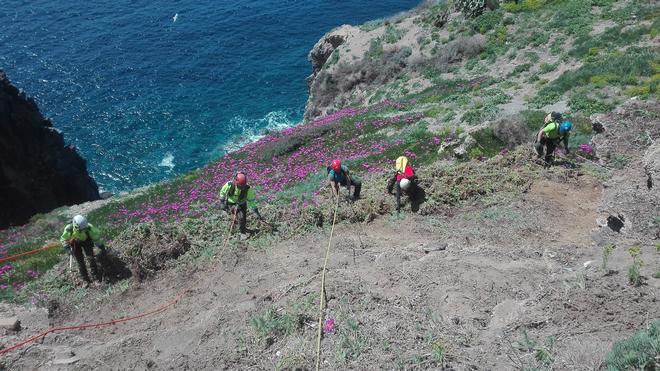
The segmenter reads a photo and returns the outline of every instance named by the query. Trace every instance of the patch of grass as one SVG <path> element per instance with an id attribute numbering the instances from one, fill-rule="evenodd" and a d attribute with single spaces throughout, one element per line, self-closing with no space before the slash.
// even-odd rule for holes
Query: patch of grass
<path id="1" fill-rule="evenodd" d="M 608 157 L 608 161 L 612 164 L 613 167 L 620 170 L 625 168 L 628 164 L 630 161 L 630 157 L 627 156 L 622 154 L 613 154 Z"/>
<path id="2" fill-rule="evenodd" d="M 597 50 L 613 49 L 622 46 L 632 45 L 641 40 L 643 36 L 649 33 L 652 27 L 648 26 L 633 27 L 624 29 L 624 26 L 617 26 L 608 29 L 595 37 L 585 35 L 575 40 L 573 47 L 569 52 L 569 55 L 576 58 L 581 58 L 595 55 L 592 51 Z"/>
<path id="3" fill-rule="evenodd" d="M 554 358 L 552 354 L 552 348 L 554 347 L 555 339 L 554 337 L 549 337 L 544 344 L 543 344 L 536 340 L 531 338 L 528 333 L 526 327 L 521 328 L 522 340 L 515 343 L 514 346 L 518 349 L 525 352 L 534 352 L 535 359 L 544 366 L 548 366 L 553 362 Z"/>
<path id="4" fill-rule="evenodd" d="M 521 64 L 516 66 L 509 75 L 510 77 L 514 77 L 520 75 L 521 73 L 529 71 L 532 66 L 532 64 L 528 63 L 524 63 L 526 64 Z"/>
<path id="5" fill-rule="evenodd" d="M 542 63 L 539 67 L 539 72 L 543 74 L 548 73 L 553 71 L 557 69 L 558 64 L 554 64 Z"/>
<path id="6" fill-rule="evenodd" d="M 431 347 L 431 354 L 434 361 L 438 364 L 443 365 L 446 358 L 446 346 L 445 341 L 441 338 L 437 338 L 432 342 Z"/>
<path id="7" fill-rule="evenodd" d="M 651 76 L 653 72 L 652 63 L 658 56 L 657 52 L 641 48 L 631 47 L 624 53 L 618 52 L 614 52 L 607 56 L 596 61 L 586 63 L 581 67 L 576 70 L 564 72 L 560 77 L 544 86 L 532 100 L 531 102 L 535 107 L 539 107 L 556 102 L 564 93 L 577 87 L 588 85 L 592 77 L 600 75 L 631 76 L 639 77 L 646 76 Z"/>
<path id="8" fill-rule="evenodd" d="M 302 301 L 291 304 L 286 308 L 279 308 L 272 306 L 262 313 L 252 317 L 249 322 L 258 338 L 263 339 L 274 337 L 281 337 L 290 335 L 302 328 L 306 321 L 312 321 L 313 317 L 313 304 L 314 298 L 311 296 Z"/>
<path id="9" fill-rule="evenodd" d="M 503 15 L 501 11 L 498 10 L 494 11 L 486 12 L 472 19 L 470 23 L 471 27 L 476 31 L 482 34 L 484 34 L 494 29 L 502 23 Z"/>
<path id="10" fill-rule="evenodd" d="M 379 59 L 383 56 L 384 52 L 383 46 L 383 42 L 381 38 L 375 38 L 370 41 L 370 44 L 369 48 L 365 54 L 365 57 L 375 60 Z"/>
<path id="11" fill-rule="evenodd" d="M 324 69 L 329 67 L 337 63 L 339 59 L 340 55 L 339 49 L 335 49 L 330 56 L 326 62 L 323 66 Z"/>
<path id="12" fill-rule="evenodd" d="M 481 152 L 481 156 L 491 157 L 499 153 L 505 147 L 505 143 L 498 138 L 495 134 L 493 129 L 489 127 L 472 133 L 473 138 L 477 141 L 477 146 Z M 471 158 L 477 157 L 479 156 L 471 156 Z"/>
<path id="13" fill-rule="evenodd" d="M 392 24 L 388 24 L 383 35 L 383 40 L 384 42 L 389 44 L 393 44 L 397 42 L 402 38 L 406 31 L 402 31 Z"/>
<path id="14" fill-rule="evenodd" d="M 566 1 L 558 2 L 555 7 L 555 11 L 551 20 L 548 24 L 548 27 L 552 29 L 561 29 L 566 33 L 570 35 L 583 36 L 588 34 L 591 30 L 591 26 L 593 22 L 594 18 L 591 7 L 592 5 L 591 0 L 572 0 L 570 1 Z"/>
<path id="15" fill-rule="evenodd" d="M 542 8 L 550 2 L 547 0 L 505 0 L 501 6 L 505 10 L 512 13 L 536 11 Z"/>
<path id="16" fill-rule="evenodd" d="M 369 21 L 359 26 L 360 31 L 369 32 L 375 30 L 382 26 L 384 24 L 384 20 L 382 19 L 379 19 L 375 20 Z"/>
<path id="17" fill-rule="evenodd" d="M 568 104 L 574 112 L 581 112 L 587 115 L 590 115 L 594 113 L 605 113 L 611 111 L 615 106 L 612 104 L 598 99 L 592 98 L 583 93 L 574 93 L 570 98 Z"/>
<path id="18" fill-rule="evenodd" d="M 641 248 L 638 246 L 633 246 L 628 251 L 631 256 L 633 262 L 632 263 L 628 270 L 628 277 L 629 283 L 633 286 L 637 287 L 641 286 L 643 282 L 640 272 L 641 267 L 643 263 L 641 259 Z"/>
<path id="19" fill-rule="evenodd" d="M 539 30 L 530 33 L 532 34 L 527 39 L 525 44 L 530 45 L 536 47 L 547 44 L 548 43 L 550 39 L 550 35 L 547 33 L 546 33 Z"/>
<path id="20" fill-rule="evenodd" d="M 337 333 L 339 339 L 336 351 L 337 358 L 343 362 L 347 363 L 348 361 L 356 359 L 365 351 L 368 346 L 368 341 L 361 330 L 358 322 L 348 317 L 344 322 L 344 325 L 338 328 Z"/>
<path id="21" fill-rule="evenodd" d="M 660 357 L 660 320 L 654 320 L 649 327 L 636 333 L 630 338 L 616 342 L 604 360 L 608 370 L 657 370 L 660 366 L 658 360 Z"/>
<path id="22" fill-rule="evenodd" d="M 602 256 L 602 264 L 601 266 L 603 271 L 608 272 L 607 263 L 608 265 L 609 258 L 612 252 L 614 251 L 615 245 L 610 244 L 603 247 Z"/>

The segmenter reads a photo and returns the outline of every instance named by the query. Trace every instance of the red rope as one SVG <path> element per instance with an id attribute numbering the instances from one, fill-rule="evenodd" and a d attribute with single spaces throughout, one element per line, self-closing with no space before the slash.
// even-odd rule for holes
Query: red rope
<path id="1" fill-rule="evenodd" d="M 67 326 L 55 327 L 49 329 L 39 334 L 15 344 L 7 348 L 0 349 L 0 355 L 8 353 L 26 344 L 33 342 L 50 334 L 56 332 L 72 330 L 79 330 L 93 328 L 103 327 L 138 319 L 163 312 L 168 308 L 180 301 L 183 297 L 186 291 L 191 289 L 199 284 L 204 276 L 203 274 L 195 282 L 188 287 L 180 291 L 174 299 L 161 306 L 151 310 L 139 313 L 136 315 L 124 317 L 117 319 L 104 322 Z M 224 251 L 236 220 L 236 212 L 235 210 L 233 219 L 229 229 L 229 231 L 222 248 L 217 256 L 219 257 Z M 41 248 L 43 249 L 53 247 L 51 246 Z"/>
<path id="2" fill-rule="evenodd" d="M 73 330 L 93 328 L 108 326 L 133 320 L 145 317 L 163 312 L 169 307 L 180 301 L 187 289 L 181 291 L 175 298 L 175 299 L 161 306 L 154 309 L 137 314 L 138 315 L 124 317 L 114 320 L 97 323 L 90 323 L 71 326 L 53 327 L 37 335 L 22 341 L 0 351 L 0 355 L 7 353 L 26 344 L 33 342 L 48 335 L 48 334 L 60 331 L 64 331 Z"/>

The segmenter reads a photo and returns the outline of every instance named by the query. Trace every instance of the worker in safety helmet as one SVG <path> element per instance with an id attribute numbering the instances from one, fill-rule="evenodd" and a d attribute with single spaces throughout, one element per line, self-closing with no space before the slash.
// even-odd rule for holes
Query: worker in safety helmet
<path id="1" fill-rule="evenodd" d="M 339 186 L 345 186 L 348 191 L 348 198 L 353 201 L 359 199 L 361 188 L 361 181 L 356 175 L 351 174 L 347 166 L 341 164 L 340 160 L 336 159 L 332 161 L 331 165 L 327 167 L 327 179 L 334 197 L 339 197 Z M 354 187 L 353 196 L 350 195 L 352 185 Z"/>
<path id="2" fill-rule="evenodd" d="M 570 152 L 568 144 L 570 133 L 572 129 L 572 122 L 563 120 L 561 113 L 553 112 L 545 118 L 543 127 L 538 133 L 536 138 L 535 147 L 538 157 L 539 158 L 543 157 L 545 151 L 545 160 L 546 164 L 550 164 L 553 159 L 553 154 L 556 148 L 563 142 L 566 153 Z"/>
<path id="3" fill-rule="evenodd" d="M 408 158 L 404 156 L 397 157 L 395 164 L 395 173 L 389 180 L 387 186 L 387 192 L 392 195 L 394 189 L 396 192 L 396 208 L 397 212 L 400 211 L 401 205 L 401 196 L 402 192 L 406 192 L 410 196 L 413 192 L 416 186 L 417 178 L 413 169 L 409 162 Z"/>
<path id="4" fill-rule="evenodd" d="M 247 208 L 252 209 L 259 219 L 263 220 L 256 205 L 255 191 L 247 184 L 247 179 L 246 175 L 239 171 L 235 176 L 234 179 L 224 184 L 220 191 L 220 200 L 221 208 L 227 212 L 236 213 L 239 220 L 240 232 L 243 233 L 247 233 L 246 224 Z"/>
<path id="5" fill-rule="evenodd" d="M 94 244 L 100 249 L 102 254 L 106 251 L 104 244 L 100 242 L 100 233 L 98 229 L 86 220 L 85 216 L 79 215 L 75 215 L 71 223 L 66 225 L 60 239 L 63 248 L 71 254 L 76 260 L 79 267 L 79 271 L 87 286 L 91 283 L 88 273 L 83 253 L 87 258 L 92 275 L 101 283 L 102 277 L 97 266 L 94 254 Z"/>

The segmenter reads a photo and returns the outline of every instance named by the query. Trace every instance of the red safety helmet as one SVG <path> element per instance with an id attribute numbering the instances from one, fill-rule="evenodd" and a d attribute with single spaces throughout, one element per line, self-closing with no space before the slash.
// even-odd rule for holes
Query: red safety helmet
<path id="1" fill-rule="evenodd" d="M 331 164 L 331 168 L 336 172 L 340 172 L 341 170 L 341 163 L 338 159 L 334 159 Z"/>
<path id="2" fill-rule="evenodd" d="M 235 178 L 236 185 L 241 186 L 245 186 L 247 183 L 247 179 L 245 174 L 241 173 L 237 173 L 236 177 Z"/>

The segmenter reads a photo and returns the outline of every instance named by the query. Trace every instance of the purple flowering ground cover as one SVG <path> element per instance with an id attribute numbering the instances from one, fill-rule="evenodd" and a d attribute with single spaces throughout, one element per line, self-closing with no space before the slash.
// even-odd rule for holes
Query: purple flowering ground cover
<path id="1" fill-rule="evenodd" d="M 404 128 L 418 123 L 424 114 L 401 111 L 413 105 L 415 101 L 402 103 L 386 101 L 370 108 L 346 108 L 307 124 L 289 128 L 265 137 L 225 156 L 192 174 L 157 188 L 146 198 L 117 207 L 113 212 L 107 214 L 107 222 L 117 224 L 132 222 L 167 222 L 205 214 L 217 203 L 219 190 L 239 170 L 246 174 L 252 187 L 256 188 L 258 197 L 261 201 L 274 202 L 280 194 L 305 181 L 313 174 L 322 174 L 333 159 L 338 158 L 349 164 L 352 171 L 358 174 L 382 172 L 390 167 L 396 155 L 405 154 L 415 159 L 419 150 L 434 150 L 440 140 L 436 137 L 429 137 L 421 143 L 415 138 L 414 143 L 399 137 L 389 137 L 379 132 L 388 128 Z M 314 200 L 314 194 L 307 194 L 305 198 Z"/>

